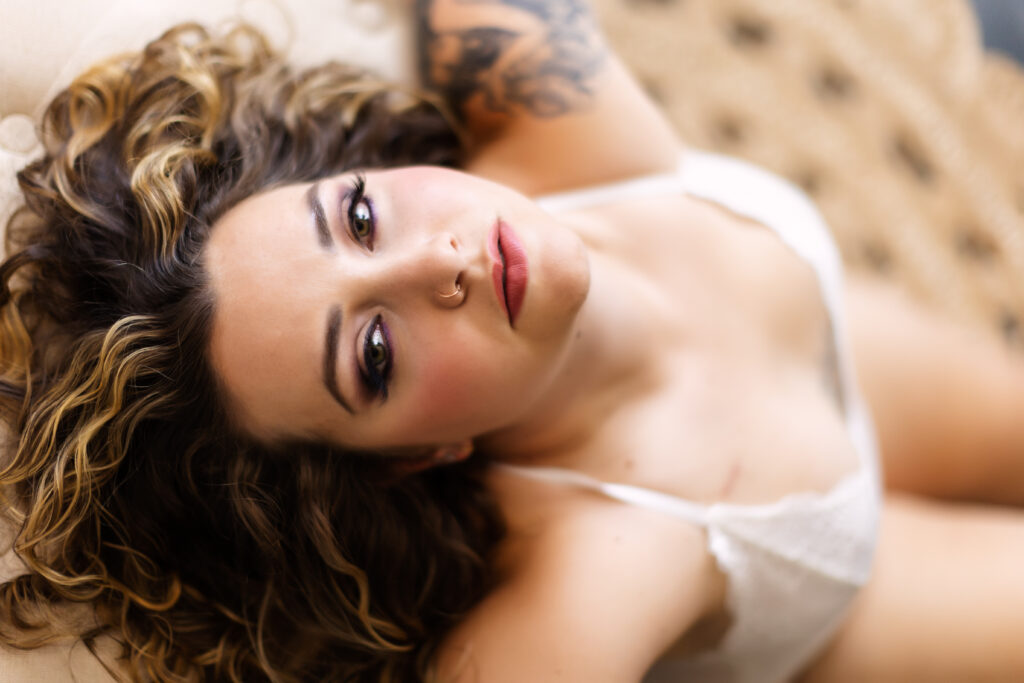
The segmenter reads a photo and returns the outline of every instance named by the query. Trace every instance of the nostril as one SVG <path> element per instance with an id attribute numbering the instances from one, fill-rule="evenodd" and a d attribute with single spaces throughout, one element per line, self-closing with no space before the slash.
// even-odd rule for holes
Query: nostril
<path id="1" fill-rule="evenodd" d="M 457 251 L 459 249 L 459 245 L 457 240 L 455 236 L 453 235 L 452 234 L 449 241 L 450 245 L 453 249 Z M 461 273 L 460 276 L 461 278 Z"/>

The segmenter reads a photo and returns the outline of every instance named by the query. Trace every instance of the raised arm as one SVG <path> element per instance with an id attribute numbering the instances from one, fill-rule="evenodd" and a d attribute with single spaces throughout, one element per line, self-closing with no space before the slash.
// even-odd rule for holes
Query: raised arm
<path id="1" fill-rule="evenodd" d="M 415 0 L 421 77 L 426 86 L 442 94 L 470 132 L 471 142 L 468 170 L 508 183 L 528 193 L 537 193 L 674 168 L 679 144 L 671 128 L 606 45 L 588 6 L 580 0 Z"/>

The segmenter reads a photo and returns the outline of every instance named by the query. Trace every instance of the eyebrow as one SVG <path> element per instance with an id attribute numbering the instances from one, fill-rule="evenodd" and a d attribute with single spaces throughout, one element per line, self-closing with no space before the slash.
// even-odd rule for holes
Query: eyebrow
<path id="1" fill-rule="evenodd" d="M 323 361 L 323 381 L 325 386 L 336 401 L 349 413 L 354 414 L 353 410 L 342 394 L 337 383 L 337 364 L 338 346 L 342 316 L 341 306 L 334 306 L 329 310 L 325 338 L 325 351 Z"/>
<path id="2" fill-rule="evenodd" d="M 309 208 L 313 216 L 319 244 L 326 249 L 335 244 L 327 221 L 326 212 L 320 198 L 319 193 L 321 182 L 318 181 L 312 185 L 306 193 L 306 197 Z"/>

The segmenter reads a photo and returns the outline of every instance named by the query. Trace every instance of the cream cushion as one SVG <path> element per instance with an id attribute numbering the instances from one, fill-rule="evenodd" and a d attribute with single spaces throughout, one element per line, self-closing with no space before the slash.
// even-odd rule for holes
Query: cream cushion
<path id="1" fill-rule="evenodd" d="M 366 66 L 385 78 L 412 83 L 414 70 L 412 32 L 408 0 L 75 0 L 36 0 L 30 3 L 5 2 L 0 19 L 0 256 L 3 248 L 3 230 L 20 201 L 15 175 L 19 169 L 41 152 L 36 126 L 49 101 L 79 73 L 96 61 L 124 51 L 137 50 L 176 22 L 197 21 L 212 27 L 241 19 L 255 25 L 298 66 L 334 59 Z M 7 683 L 89 683 L 114 680 L 83 644 L 68 642 L 25 652 L 0 648 L 0 681 Z M 0 578 L 10 578 L 25 569 L 9 549 L 0 560 Z M 0 548 L 8 550 L 14 533 L 9 524 L 0 527 Z M 113 664 L 117 648 L 110 640 L 99 643 L 106 661 Z"/>
<path id="2" fill-rule="evenodd" d="M 47 103 L 79 73 L 96 61 L 121 52 L 138 49 L 173 24 L 195 20 L 212 27 L 240 18 L 260 28 L 297 66 L 318 63 L 333 59 L 366 66 L 384 77 L 411 83 L 415 71 L 409 0 L 75 0 L 38 0 L 30 3 L 5 3 L 0 21 L 0 226 L 4 225 L 19 201 L 13 174 L 40 151 L 34 131 Z"/>

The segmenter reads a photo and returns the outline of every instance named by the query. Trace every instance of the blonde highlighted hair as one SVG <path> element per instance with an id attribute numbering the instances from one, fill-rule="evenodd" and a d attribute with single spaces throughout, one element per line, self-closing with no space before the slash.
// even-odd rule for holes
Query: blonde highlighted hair
<path id="1" fill-rule="evenodd" d="M 83 74 L 49 106 L 43 124 L 45 155 L 18 174 L 27 205 L 8 225 L 8 257 L 0 266 L 0 417 L 13 435 L 3 454 L 0 487 L 17 529 L 15 549 L 30 571 L 0 586 L 0 640 L 14 647 L 34 647 L 69 630 L 89 643 L 104 632 L 120 640 L 127 669 L 137 680 L 402 681 L 427 678 L 434 650 L 444 634 L 488 589 L 487 556 L 502 533 L 501 521 L 473 462 L 399 479 L 373 458 L 317 443 L 260 444 L 234 427 L 206 353 L 214 306 L 203 267 L 203 248 L 214 221 L 238 201 L 275 185 L 311 180 L 350 169 L 420 163 L 455 165 L 459 140 L 438 107 L 383 85 L 361 71 L 335 63 L 296 73 L 251 28 L 239 27 L 218 36 L 192 24 L 168 31 L 141 52 L 108 61 Z M 94 605 L 99 626 L 58 628 L 62 602 Z"/>

